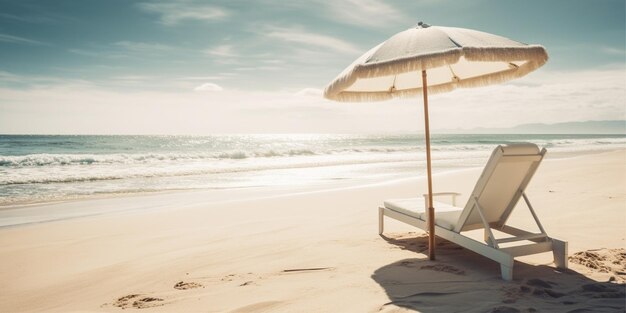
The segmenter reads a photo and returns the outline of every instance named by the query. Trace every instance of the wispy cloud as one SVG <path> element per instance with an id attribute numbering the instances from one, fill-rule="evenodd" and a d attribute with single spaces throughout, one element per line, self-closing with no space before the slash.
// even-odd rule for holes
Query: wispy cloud
<path id="1" fill-rule="evenodd" d="M 124 75 L 120 76 L 116 76 L 111 78 L 115 80 L 126 81 L 142 81 L 153 80 L 157 78 L 159 78 L 158 77 L 143 75 Z"/>
<path id="2" fill-rule="evenodd" d="M 317 88 L 305 88 L 301 90 L 300 90 L 293 95 L 300 96 L 306 96 L 321 97 L 323 92 L 321 89 Z"/>
<path id="3" fill-rule="evenodd" d="M 86 85 L 90 83 L 86 81 L 79 79 L 67 78 L 51 76 L 37 75 L 27 75 L 17 74 L 9 72 L 4 71 L 0 71 L 0 84 L 14 85 L 18 85 L 22 87 L 45 86 L 62 85 L 66 84 L 81 85 Z"/>
<path id="4" fill-rule="evenodd" d="M 205 52 L 210 55 L 220 57 L 226 57 L 230 58 L 237 57 L 238 55 L 234 50 L 233 46 L 231 45 L 220 45 L 206 50 Z"/>
<path id="5" fill-rule="evenodd" d="M 33 6 L 26 4 L 27 9 L 26 14 L 22 14 L 0 13 L 0 20 L 7 20 L 16 22 L 36 24 L 42 24 L 44 23 L 49 24 L 57 22 L 68 21 L 76 21 L 78 20 L 72 17 L 47 10 L 37 9 Z M 20 4 L 25 4 L 25 1 L 21 1 Z"/>
<path id="6" fill-rule="evenodd" d="M 229 12 L 222 8 L 210 5 L 193 3 L 189 1 L 172 1 L 168 2 L 146 2 L 138 4 L 139 9 L 146 12 L 160 15 L 160 22 L 165 25 L 169 26 L 173 26 L 185 21 L 192 20 L 210 22 L 221 20 L 229 16 Z"/>
<path id="7" fill-rule="evenodd" d="M 134 57 L 156 56 L 174 52 L 174 51 L 181 50 L 180 48 L 158 43 L 152 43 L 129 41 L 121 41 L 106 45 L 89 46 L 86 48 L 73 48 L 66 50 L 69 52 L 77 55 L 98 58 L 116 59 Z"/>
<path id="8" fill-rule="evenodd" d="M 622 55 L 622 56 L 626 55 L 626 50 L 623 48 L 618 48 L 606 46 L 602 46 L 604 47 L 601 47 L 601 51 L 604 53 L 612 55 Z"/>
<path id="9" fill-rule="evenodd" d="M 381 26 L 403 24 L 411 22 L 401 11 L 382 1 L 378 0 L 335 0 L 333 1 L 320 1 L 320 4 L 324 6 L 331 14 L 333 21 L 337 22 L 362 26 L 379 27 Z"/>
<path id="10" fill-rule="evenodd" d="M 135 91 L 139 90 L 143 91 L 156 89 L 164 93 L 171 92 L 189 92 L 190 90 L 203 91 L 222 91 L 222 87 L 214 83 L 200 84 L 202 82 L 221 80 L 225 80 L 232 78 L 229 73 L 220 73 L 212 76 L 184 77 L 174 78 L 163 75 L 145 75 L 131 71 L 127 71 L 118 75 L 114 75 L 90 79 L 88 80 L 72 78 L 66 75 L 58 76 L 28 75 L 24 75 L 0 70 L 0 88 L 5 87 L 30 90 L 44 88 L 56 88 L 66 86 L 70 86 L 89 89 L 96 87 L 112 91 L 131 90 Z M 68 71 L 75 74 L 73 70 L 57 68 L 56 71 Z M 119 68 L 115 70 L 124 70 L 124 68 Z M 89 73 L 83 71 L 82 74 Z"/>
<path id="11" fill-rule="evenodd" d="M 309 13 L 325 19 L 334 24 L 337 23 L 354 25 L 362 27 L 383 28 L 389 27 L 395 29 L 400 25 L 407 26 L 417 23 L 404 13 L 408 9 L 417 3 L 421 6 L 428 5 L 440 5 L 443 0 L 425 0 L 413 1 L 409 3 L 405 1 L 393 1 L 398 4 L 395 6 L 387 3 L 392 1 L 376 0 L 335 0 L 331 1 L 325 0 L 292 1 L 272 0 L 257 0 L 269 6 L 273 6 L 283 9 L 287 8 L 296 12 L 306 11 Z"/>
<path id="12" fill-rule="evenodd" d="M 98 57 L 102 56 L 102 52 L 88 50 L 80 49 L 68 49 L 67 51 L 74 54 L 85 56 L 94 57 Z"/>
<path id="13" fill-rule="evenodd" d="M 39 41 L 21 37 L 5 34 L 0 34 L 0 42 L 13 43 L 19 44 L 38 45 L 46 45 L 46 43 Z"/>
<path id="14" fill-rule="evenodd" d="M 194 91 L 223 91 L 223 87 L 220 86 L 214 83 L 205 83 L 203 84 L 198 86 L 194 88 Z"/>
<path id="15" fill-rule="evenodd" d="M 33 23 L 39 23 L 52 21 L 49 18 L 32 16 L 21 16 L 10 14 L 4 13 L 0 13 L 0 18 L 5 19 L 22 22 Z"/>
<path id="16" fill-rule="evenodd" d="M 14 74 L 9 72 L 4 71 L 0 71 L 0 82 L 20 82 L 23 80 L 23 76 Z"/>
<path id="17" fill-rule="evenodd" d="M 125 49 L 129 51 L 138 52 L 147 52 L 164 51 L 168 51 L 173 49 L 173 47 L 167 45 L 156 43 L 135 42 L 133 41 L 121 41 L 114 43 L 114 45 Z"/>
<path id="18" fill-rule="evenodd" d="M 251 66 L 247 67 L 240 67 L 233 69 L 236 71 L 246 72 L 247 71 L 273 71 L 282 70 L 285 68 L 278 66 Z"/>
<path id="19" fill-rule="evenodd" d="M 261 62 L 268 64 L 284 64 L 285 62 L 284 60 L 274 59 L 270 59 L 266 60 L 262 60 Z"/>
<path id="20" fill-rule="evenodd" d="M 176 80 L 185 81 L 199 81 L 216 80 L 220 80 L 225 78 L 222 76 L 216 75 L 214 76 L 194 76 L 182 77 L 176 78 Z"/>
<path id="21" fill-rule="evenodd" d="M 358 54 L 361 50 L 349 42 L 330 36 L 314 33 L 296 27 L 292 28 L 278 27 L 268 27 L 266 32 L 264 34 L 268 37 L 277 39 L 288 42 L 301 44 L 310 46 L 314 46 L 325 49 L 329 49 L 338 52 L 352 54 Z"/>

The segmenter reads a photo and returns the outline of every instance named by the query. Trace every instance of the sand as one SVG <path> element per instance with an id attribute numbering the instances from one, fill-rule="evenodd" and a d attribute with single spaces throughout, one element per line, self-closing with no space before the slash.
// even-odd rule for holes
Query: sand
<path id="1" fill-rule="evenodd" d="M 424 179 L 418 179 L 317 190 L 269 189 L 185 192 L 76 201 L 23 208 L 30 217 L 60 210 L 64 207 L 93 211 L 94 215 L 0 228 L 0 312 L 114 312 L 140 310 L 144 312 L 549 312 L 624 312 L 626 269 L 626 150 L 558 160 L 547 159 L 540 167 L 527 192 L 548 234 L 569 241 L 570 271 L 555 270 L 549 253 L 522 258 L 515 265 L 513 282 L 501 281 L 498 264 L 449 242 L 438 240 L 437 261 L 429 261 L 426 256 L 427 238 L 421 230 L 387 219 L 384 237 L 377 234 L 377 206 L 386 198 L 408 197 L 425 192 Z M 458 191 L 468 195 L 482 169 L 470 169 L 436 175 L 434 182 L 435 191 Z M 509 221 L 520 227 L 532 227 L 532 220 L 521 203 Z M 119 208 L 116 212 L 102 212 L 102 207 Z"/>

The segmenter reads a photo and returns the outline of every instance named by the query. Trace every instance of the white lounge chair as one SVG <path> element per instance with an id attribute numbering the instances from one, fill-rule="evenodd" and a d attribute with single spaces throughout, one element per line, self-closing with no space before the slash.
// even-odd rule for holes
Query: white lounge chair
<path id="1" fill-rule="evenodd" d="M 456 196 L 461 195 L 453 192 L 436 193 L 432 196 L 452 196 L 452 205 L 435 201 L 435 235 L 450 241 L 500 263 L 502 279 L 511 281 L 513 274 L 514 257 L 553 251 L 555 265 L 560 268 L 567 268 L 567 242 L 549 237 L 540 222 L 525 192 L 527 186 L 545 154 L 545 149 L 540 150 L 536 145 L 526 143 L 499 146 L 494 150 L 464 208 L 456 207 Z M 383 206 L 379 208 L 379 233 L 383 234 L 383 217 L 387 216 L 427 231 L 427 197 L 385 200 Z M 540 233 L 534 233 L 506 225 L 507 220 L 521 197 L 523 198 L 539 229 Z M 473 239 L 463 234 L 462 232 L 484 228 L 484 243 Z M 499 239 L 494 236 L 492 229 L 513 236 Z M 515 242 L 519 245 L 509 246 Z"/>

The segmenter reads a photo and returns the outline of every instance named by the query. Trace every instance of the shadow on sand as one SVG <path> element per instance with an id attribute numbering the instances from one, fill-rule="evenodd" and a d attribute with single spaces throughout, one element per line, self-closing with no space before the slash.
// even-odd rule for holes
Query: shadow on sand
<path id="1" fill-rule="evenodd" d="M 425 234 L 417 235 L 382 237 L 390 243 L 390 248 L 414 251 L 418 257 L 399 261 L 380 268 L 373 273 L 372 278 L 383 287 L 390 301 L 381 306 L 380 312 L 399 312 L 408 311 L 431 312 L 617 312 L 625 312 L 625 285 L 612 282 L 598 282 L 572 270 L 558 270 L 552 266 L 542 265 L 532 265 L 516 261 L 514 268 L 514 281 L 502 281 L 498 264 L 453 243 L 437 238 L 437 261 L 430 261 L 424 253 L 427 251 L 428 240 Z"/>

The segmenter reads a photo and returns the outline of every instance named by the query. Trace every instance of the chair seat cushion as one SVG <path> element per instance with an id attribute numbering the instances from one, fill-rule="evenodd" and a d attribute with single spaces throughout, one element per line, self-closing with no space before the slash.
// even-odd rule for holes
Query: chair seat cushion
<path id="1" fill-rule="evenodd" d="M 415 198 L 393 199 L 383 201 L 385 208 L 416 218 L 427 221 L 427 211 L 425 207 L 425 200 L 422 196 Z M 455 227 L 463 209 L 445 203 L 434 201 L 435 215 L 435 224 L 441 227 L 451 230 Z"/>

